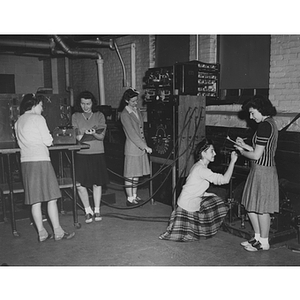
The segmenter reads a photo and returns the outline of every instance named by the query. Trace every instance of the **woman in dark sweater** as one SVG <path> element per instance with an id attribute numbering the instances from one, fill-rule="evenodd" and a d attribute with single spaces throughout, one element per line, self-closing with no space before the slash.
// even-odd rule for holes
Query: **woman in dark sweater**
<path id="1" fill-rule="evenodd" d="M 106 130 L 105 116 L 100 111 L 96 111 L 97 102 L 93 94 L 85 90 L 84 92 L 80 93 L 75 108 L 75 112 L 72 116 L 72 124 L 76 131 L 77 140 L 89 144 L 90 148 L 79 151 L 76 155 L 76 159 L 75 161 L 77 180 L 80 184 L 80 185 L 77 189 L 85 210 L 85 223 L 91 223 L 94 217 L 95 221 L 101 221 L 102 219 L 100 212 L 100 205 L 102 193 L 102 186 L 107 184 L 109 182 L 104 153 L 104 146 L 103 142 Z M 90 186 L 93 190 L 94 211 L 90 206 L 87 188 L 89 188 Z"/>

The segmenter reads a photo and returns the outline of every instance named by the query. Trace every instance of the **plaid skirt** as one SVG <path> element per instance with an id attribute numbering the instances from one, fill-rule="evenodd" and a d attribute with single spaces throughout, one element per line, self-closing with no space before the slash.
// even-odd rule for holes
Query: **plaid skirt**
<path id="1" fill-rule="evenodd" d="M 227 208 L 224 202 L 220 197 L 216 196 L 208 196 L 204 197 L 199 211 L 194 212 L 190 212 L 178 207 L 172 212 L 166 232 L 159 236 L 160 239 L 185 242 L 186 241 L 193 241 L 200 240 L 200 236 L 208 238 L 216 234 L 222 223 L 227 213 Z"/>

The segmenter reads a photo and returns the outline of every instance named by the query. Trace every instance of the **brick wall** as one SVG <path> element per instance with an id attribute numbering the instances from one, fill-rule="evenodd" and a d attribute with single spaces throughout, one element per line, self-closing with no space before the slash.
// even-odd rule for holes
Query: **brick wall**
<path id="1" fill-rule="evenodd" d="M 142 80 L 146 71 L 149 67 L 150 63 L 149 50 L 149 35 L 138 35 L 134 36 L 127 36 L 119 38 L 116 41 L 125 66 L 126 72 L 127 82 L 123 82 L 123 70 L 119 59 L 116 52 L 107 48 L 93 49 L 94 51 L 98 51 L 102 55 L 104 63 L 103 67 L 104 71 L 105 101 L 107 105 L 110 105 L 115 108 L 119 106 L 120 99 L 127 86 L 135 85 L 137 90 L 142 91 L 143 84 Z M 71 84 L 74 90 L 74 94 L 75 98 L 82 90 L 90 90 L 99 100 L 98 77 L 96 61 L 91 59 L 73 59 L 70 64 Z M 132 51 L 135 52 L 135 70 L 131 70 L 131 57 Z M 135 84 L 132 81 L 132 73 L 133 71 L 136 79 Z"/>
<path id="2" fill-rule="evenodd" d="M 216 63 L 217 43 L 217 36 L 215 35 L 191 35 L 190 38 L 190 60 L 197 60 L 208 63 Z M 198 41 L 198 50 L 197 47 L 197 39 Z M 198 58 L 197 55 L 197 49 L 198 51 Z"/>
<path id="3" fill-rule="evenodd" d="M 290 121 L 295 114 L 300 112 L 300 35 L 272 35 L 271 40 L 270 74 L 270 81 L 269 86 L 270 88 L 269 97 L 272 102 L 277 108 L 278 111 L 282 113 L 277 119 L 279 127 L 282 127 Z M 298 120 L 291 126 L 290 131 L 300 131 L 300 121 Z"/>

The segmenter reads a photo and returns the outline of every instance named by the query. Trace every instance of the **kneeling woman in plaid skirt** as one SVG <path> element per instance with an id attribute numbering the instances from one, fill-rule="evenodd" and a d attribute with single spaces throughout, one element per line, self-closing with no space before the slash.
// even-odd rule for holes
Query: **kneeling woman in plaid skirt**
<path id="1" fill-rule="evenodd" d="M 209 163 L 214 161 L 215 153 L 212 141 L 204 139 L 196 146 L 194 157 L 196 162 L 191 169 L 177 202 L 178 206 L 172 213 L 170 219 L 166 232 L 158 236 L 161 239 L 176 241 L 192 241 L 199 240 L 201 236 L 207 238 L 216 234 L 226 215 L 227 209 L 223 200 L 214 194 L 205 192 L 209 187 L 210 183 L 218 185 L 228 184 L 232 175 L 235 163 L 238 157 L 236 152 L 231 152 L 231 160 L 227 170 L 224 175 L 212 172 L 208 167 Z"/>

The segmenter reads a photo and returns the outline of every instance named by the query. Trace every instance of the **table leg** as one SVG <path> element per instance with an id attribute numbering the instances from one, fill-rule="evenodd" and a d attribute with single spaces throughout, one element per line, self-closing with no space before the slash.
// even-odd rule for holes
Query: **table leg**
<path id="1" fill-rule="evenodd" d="M 6 213 L 6 199 L 3 197 L 5 197 L 3 193 L 1 195 L 2 203 L 3 217 L 3 221 L 5 222 L 9 221 L 8 220 Z M 2 154 L 1 156 L 1 164 L 0 164 L 2 169 L 3 175 L 2 173 L 2 178 L 6 177 L 5 176 L 4 167 L 4 160 Z M 1 181 L 2 183 L 2 180 Z"/>
<path id="2" fill-rule="evenodd" d="M 17 231 L 16 227 L 15 212 L 14 202 L 13 187 L 13 178 L 11 170 L 10 160 L 10 156 L 11 155 L 7 154 L 8 166 L 8 183 L 10 192 L 10 196 L 11 214 L 11 220 L 12 232 L 15 237 L 19 237 L 20 235 Z"/>
<path id="3" fill-rule="evenodd" d="M 71 150 L 71 166 L 72 172 L 73 190 L 73 213 L 74 225 L 76 228 L 80 228 L 81 226 L 81 225 L 78 221 L 77 204 L 77 196 L 76 183 L 75 168 L 74 151 Z"/>

